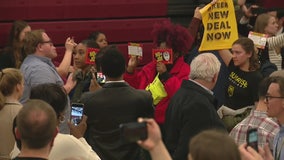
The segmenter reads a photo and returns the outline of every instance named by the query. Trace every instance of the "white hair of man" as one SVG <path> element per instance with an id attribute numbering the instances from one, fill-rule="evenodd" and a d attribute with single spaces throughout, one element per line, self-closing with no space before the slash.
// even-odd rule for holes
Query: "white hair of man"
<path id="1" fill-rule="evenodd" d="M 209 82 L 211 82 L 214 77 L 215 74 L 219 73 L 221 65 L 220 61 L 218 59 L 214 54 L 210 53 L 203 53 L 201 54 L 200 54 L 192 60 L 192 61 L 190 65 L 191 69 L 190 73 L 189 78 L 193 80 L 196 79 L 200 79 Z"/>

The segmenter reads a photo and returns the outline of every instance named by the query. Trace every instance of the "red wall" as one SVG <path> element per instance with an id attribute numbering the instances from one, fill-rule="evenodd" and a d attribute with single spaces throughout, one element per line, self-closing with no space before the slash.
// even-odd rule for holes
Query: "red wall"
<path id="1" fill-rule="evenodd" d="M 167 19 L 167 0 L 82 0 L 78 1 L 74 0 L 51 0 L 47 1 L 35 0 L 8 0 L 6 1 L 2 1 L 0 7 L 0 47 L 4 46 L 7 42 L 9 32 L 11 25 L 14 20 L 26 20 L 31 25 L 32 29 L 45 29 L 45 30 L 51 38 L 56 46 L 59 54 L 57 60 L 61 60 L 62 56 L 64 53 L 64 45 L 65 39 L 69 36 L 73 36 L 77 42 L 79 42 L 87 37 L 91 32 L 99 30 L 105 33 L 110 44 L 118 44 L 119 47 L 127 57 L 127 43 L 130 42 L 143 43 L 144 58 L 142 62 L 142 65 L 151 60 L 152 39 L 151 34 L 152 27 L 155 22 L 159 22 Z"/>

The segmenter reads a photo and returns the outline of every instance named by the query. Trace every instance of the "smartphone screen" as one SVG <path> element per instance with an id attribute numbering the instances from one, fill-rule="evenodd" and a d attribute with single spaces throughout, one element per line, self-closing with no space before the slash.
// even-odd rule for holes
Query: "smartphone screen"
<path id="1" fill-rule="evenodd" d="M 258 133 L 256 128 L 252 128 L 254 129 L 249 129 L 247 132 L 247 145 L 250 146 L 257 151 L 258 151 Z"/>
<path id="2" fill-rule="evenodd" d="M 71 106 L 71 123 L 75 124 L 73 125 L 78 125 L 81 121 L 83 114 L 83 110 L 84 104 L 82 103 L 72 103 Z"/>
<path id="3" fill-rule="evenodd" d="M 102 72 L 97 72 L 97 82 L 100 84 L 104 84 L 106 81 L 106 79 L 105 74 L 104 76 Z"/>
<path id="4" fill-rule="evenodd" d="M 146 122 L 138 123 L 140 122 L 132 122 L 128 123 L 120 124 L 121 133 L 122 139 L 124 142 L 135 142 L 139 140 L 143 140 L 147 139 L 147 127 Z"/>

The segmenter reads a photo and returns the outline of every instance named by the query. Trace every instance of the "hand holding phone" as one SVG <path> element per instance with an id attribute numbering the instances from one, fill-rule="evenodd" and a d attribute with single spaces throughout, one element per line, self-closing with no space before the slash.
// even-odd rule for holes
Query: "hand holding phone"
<path id="1" fill-rule="evenodd" d="M 79 124 L 77 125 L 75 125 L 71 123 L 69 123 L 70 133 L 70 134 L 79 139 L 79 138 L 83 137 L 86 131 L 87 127 L 87 116 L 83 115 L 81 120 Z"/>
<path id="2" fill-rule="evenodd" d="M 81 121 L 83 114 L 83 110 L 84 104 L 82 103 L 72 103 L 71 106 L 71 123 L 75 125 L 78 125 Z"/>
<path id="3" fill-rule="evenodd" d="M 106 78 L 104 74 L 101 72 L 97 72 L 96 79 L 97 77 L 97 82 L 100 84 L 104 84 L 106 82 Z"/>
<path id="4" fill-rule="evenodd" d="M 246 140 L 247 142 L 247 146 L 250 146 L 251 147 L 258 152 L 258 135 L 257 128 L 251 128 L 253 129 L 249 129 L 247 132 Z"/>
<path id="5" fill-rule="evenodd" d="M 125 142 L 135 142 L 139 140 L 143 140 L 147 139 L 148 135 L 147 133 L 147 129 L 146 122 L 132 122 L 128 123 L 124 123 L 119 125 L 121 132 L 122 140 Z"/>

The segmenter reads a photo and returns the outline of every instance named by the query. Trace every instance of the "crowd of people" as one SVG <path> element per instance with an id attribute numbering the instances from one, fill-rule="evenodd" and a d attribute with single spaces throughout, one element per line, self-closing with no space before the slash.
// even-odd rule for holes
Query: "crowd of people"
<path id="1" fill-rule="evenodd" d="M 39 159 L 64 160 L 70 159 L 87 160 L 113 160 L 117 159 L 142 160 L 214 160 L 218 159 L 227 160 L 280 160 L 284 159 L 284 49 L 284 9 L 267 9 L 256 2 L 238 0 L 241 16 L 237 18 L 239 38 L 233 42 L 231 49 L 223 49 L 201 53 L 191 49 L 199 46 L 198 36 L 202 35 L 202 18 L 199 6 L 195 9 L 193 18 L 187 28 L 177 24 L 173 24 L 170 20 L 154 24 L 152 33 L 154 49 L 172 49 L 172 63 L 164 63 L 160 61 L 154 60 L 139 68 L 139 56 L 131 56 L 126 60 L 123 53 L 114 45 L 109 45 L 105 34 L 100 31 L 93 32 L 84 40 L 78 43 L 71 37 L 66 37 L 64 57 L 61 62 L 55 65 L 53 61 L 57 56 L 56 48 L 48 34 L 44 29 L 33 30 L 27 22 L 21 20 L 13 22 L 7 46 L 0 50 L 0 122 L 0 160 L 12 159 L 17 160 Z M 71 105 L 77 103 L 83 104 L 83 114 L 78 124 L 70 123 L 71 111 Z M 262 48 L 256 48 L 253 40 L 247 37 L 250 31 L 266 34 L 266 45 Z M 258 137 L 257 141 L 258 150 L 253 149 L 248 142 L 247 131 L 256 128 Z M 99 51 L 93 56 L 94 62 L 90 64 L 86 60 L 90 48 Z M 122 124 L 127 124 L 131 122 L 137 122 L 130 125 L 122 131 Z M 217 87 L 223 89 L 219 94 L 214 93 Z M 221 72 L 222 64 L 228 73 Z M 213 0 L 210 4 L 215 5 L 219 0 Z M 141 129 L 140 122 L 147 124 Z M 106 81 L 101 82 L 102 75 Z"/>

